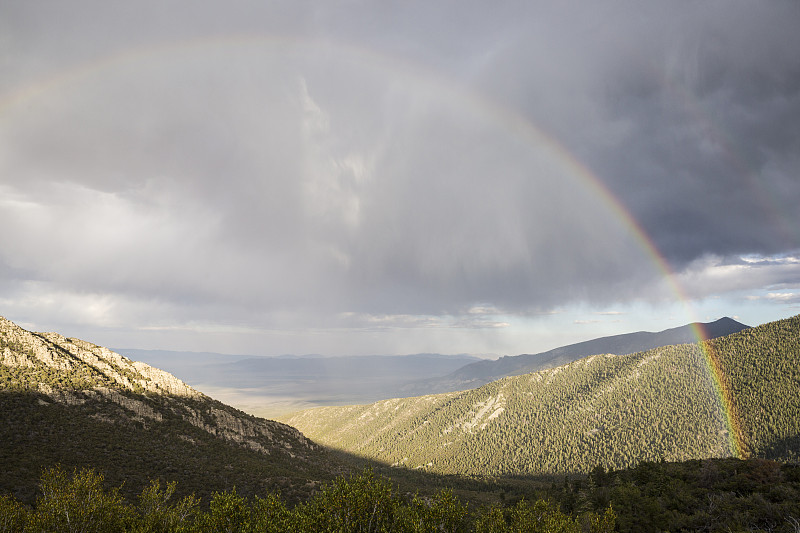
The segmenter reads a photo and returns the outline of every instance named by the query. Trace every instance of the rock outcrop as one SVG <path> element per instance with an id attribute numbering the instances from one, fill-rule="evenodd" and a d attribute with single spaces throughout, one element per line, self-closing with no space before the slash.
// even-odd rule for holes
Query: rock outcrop
<path id="1" fill-rule="evenodd" d="M 281 453 L 297 458 L 319 448 L 295 429 L 280 423 L 251 416 L 207 397 L 168 372 L 129 359 L 106 348 L 78 339 L 68 338 L 56 333 L 33 333 L 0 316 L 0 362 L 11 377 L 0 385 L 0 392 L 10 387 L 40 394 L 42 403 L 53 402 L 96 410 L 88 416 L 108 423 L 187 424 L 212 436 L 269 455 Z"/>

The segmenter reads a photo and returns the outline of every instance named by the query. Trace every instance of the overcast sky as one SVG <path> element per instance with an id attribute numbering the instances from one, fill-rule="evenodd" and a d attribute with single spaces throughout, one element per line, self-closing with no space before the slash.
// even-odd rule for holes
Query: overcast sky
<path id="1" fill-rule="evenodd" d="M 53 330 L 109 346 L 259 354 L 530 353 L 603 335 L 666 328 L 728 315 L 752 325 L 800 314 L 800 5 L 797 1 L 546 2 L 284 1 L 2 1 L 0 14 L 0 314 L 34 330 Z"/>

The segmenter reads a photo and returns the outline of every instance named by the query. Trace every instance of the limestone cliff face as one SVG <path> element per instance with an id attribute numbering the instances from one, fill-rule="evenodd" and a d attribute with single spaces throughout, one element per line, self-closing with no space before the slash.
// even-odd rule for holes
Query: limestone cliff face
<path id="1" fill-rule="evenodd" d="M 140 362 L 134 362 L 121 355 L 104 348 L 82 340 L 66 338 L 56 333 L 31 333 L 4 318 L 0 316 L 0 338 L 4 339 L 1 362 L 5 365 L 34 368 L 42 365 L 67 372 L 88 366 L 99 376 L 126 389 L 133 389 L 137 386 L 149 392 L 186 397 L 201 397 L 200 393 L 169 373 Z"/>
<path id="2" fill-rule="evenodd" d="M 205 396 L 168 372 L 129 359 L 108 349 L 79 339 L 67 338 L 56 333 L 35 333 L 26 330 L 0 316 L 0 362 L 14 378 L 0 384 L 0 393 L 9 386 L 40 394 L 42 403 L 53 402 L 96 410 L 89 416 L 110 423 L 141 423 L 145 428 L 150 424 L 171 424 L 177 428 L 194 427 L 209 435 L 270 455 L 276 453 L 303 458 L 306 453 L 319 448 L 295 429 L 280 423 L 253 417 Z M 194 440 L 193 436 L 181 434 L 183 439 Z"/>

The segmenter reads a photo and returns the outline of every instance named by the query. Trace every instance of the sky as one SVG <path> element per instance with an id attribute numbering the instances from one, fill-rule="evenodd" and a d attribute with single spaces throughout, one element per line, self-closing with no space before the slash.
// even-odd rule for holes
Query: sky
<path id="1" fill-rule="evenodd" d="M 546 1 L 526 2 L 402 1 L 47 1 L 3 0 L 0 14 L 0 315 L 35 331 L 55 331 L 112 347 L 256 354 L 399 354 L 425 352 L 500 355 L 532 353 L 596 337 L 642 330 L 651 331 L 728 316 L 753 325 L 800 314 L 800 4 L 795 1 Z"/>

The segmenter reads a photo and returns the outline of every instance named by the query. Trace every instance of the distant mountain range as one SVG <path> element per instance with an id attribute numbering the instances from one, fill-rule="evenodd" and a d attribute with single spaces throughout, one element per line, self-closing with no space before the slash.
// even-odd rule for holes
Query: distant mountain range
<path id="1" fill-rule="evenodd" d="M 354 381 L 361 379 L 374 380 L 408 381 L 449 372 L 481 359 L 467 354 L 449 355 L 423 353 L 398 356 L 383 356 L 379 355 L 353 356 L 291 355 L 271 356 L 231 355 L 203 352 L 187 352 L 129 349 L 115 349 L 115 351 L 132 358 L 149 362 L 174 373 L 181 373 L 187 382 L 208 380 L 215 375 L 218 385 L 250 387 L 262 385 L 261 379 L 280 380 L 337 380 L 346 379 Z"/>
<path id="2" fill-rule="evenodd" d="M 730 318 L 725 317 L 710 323 L 694 323 L 658 332 L 638 332 L 604 337 L 560 347 L 542 353 L 502 357 L 496 360 L 482 360 L 471 363 L 445 376 L 432 378 L 411 384 L 403 389 L 404 395 L 418 395 L 471 389 L 505 377 L 524 374 L 563 365 L 589 355 L 602 354 L 624 355 L 643 351 L 663 346 L 698 342 L 698 333 L 704 340 L 716 338 L 741 331 L 749 327 Z"/>
<path id="3" fill-rule="evenodd" d="M 595 467 L 626 468 L 644 461 L 673 461 L 731 456 L 758 457 L 790 462 L 800 461 L 800 315 L 699 343 L 668 345 L 626 355 L 597 354 L 560 366 L 523 375 L 506 377 L 475 389 L 383 401 L 367 405 L 316 408 L 281 418 L 317 442 L 380 462 L 443 474 L 496 475 L 564 474 L 589 471 Z M 649 342 L 670 337 L 686 340 L 673 330 L 659 334 L 620 336 L 582 344 L 604 352 L 632 345 L 631 339 Z M 738 325 L 727 320 L 709 325 L 712 333 Z M 564 353 L 555 352 L 550 361 Z"/>
<path id="4" fill-rule="evenodd" d="M 445 375 L 481 359 L 470 355 L 417 354 L 398 356 L 353 356 L 325 357 L 317 355 L 264 357 L 227 355 L 210 353 L 175 352 L 151 350 L 115 349 L 121 354 L 167 370 L 212 396 L 256 415 L 271 418 L 287 412 L 322 405 L 343 405 L 355 403 L 367 403 L 403 394 L 404 387 L 428 377 Z"/>
<path id="5" fill-rule="evenodd" d="M 627 354 L 662 346 L 696 341 L 698 328 L 709 339 L 736 332 L 748 327 L 729 318 L 723 318 L 714 322 L 691 324 L 655 333 L 641 332 L 606 337 L 574 344 L 533 355 L 528 354 L 488 360 L 466 354 L 448 355 L 426 353 L 400 356 L 359 356 L 325 357 L 319 355 L 266 357 L 116 348 L 118 353 L 169 371 L 188 383 L 225 402 L 255 415 L 273 418 L 294 411 L 318 406 L 368 403 L 385 399 L 470 389 L 510 375 L 516 375 L 558 366 L 588 355 L 602 353 Z"/>

